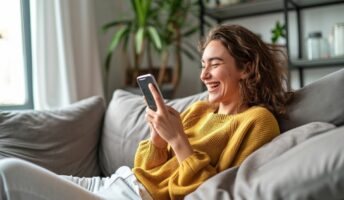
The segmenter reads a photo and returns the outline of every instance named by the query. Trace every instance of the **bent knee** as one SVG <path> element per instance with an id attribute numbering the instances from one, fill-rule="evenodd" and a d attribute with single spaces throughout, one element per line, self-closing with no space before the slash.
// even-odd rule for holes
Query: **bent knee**
<path id="1" fill-rule="evenodd" d="M 14 172 L 19 170 L 25 168 L 25 165 L 27 165 L 27 162 L 17 158 L 5 158 L 0 160 L 0 174 L 3 175 L 11 172 L 14 171 Z"/>

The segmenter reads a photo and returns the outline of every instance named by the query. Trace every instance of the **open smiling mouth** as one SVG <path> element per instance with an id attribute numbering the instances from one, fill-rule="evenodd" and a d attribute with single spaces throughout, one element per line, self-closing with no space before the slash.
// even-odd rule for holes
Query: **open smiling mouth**
<path id="1" fill-rule="evenodd" d="M 211 92 L 215 90 L 219 87 L 220 83 L 221 82 L 211 82 L 206 84 L 208 91 L 209 92 Z"/>

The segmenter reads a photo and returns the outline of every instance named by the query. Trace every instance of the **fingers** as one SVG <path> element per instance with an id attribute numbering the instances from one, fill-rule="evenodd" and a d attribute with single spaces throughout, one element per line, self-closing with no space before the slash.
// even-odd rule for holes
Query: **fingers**
<path id="1" fill-rule="evenodd" d="M 153 84 L 149 83 L 149 85 L 148 86 L 152 94 L 154 99 L 157 106 L 157 109 L 163 112 L 167 111 L 166 110 L 166 109 L 163 99 L 157 90 L 154 86 Z"/>
<path id="2" fill-rule="evenodd" d="M 168 106 L 166 105 L 167 110 L 174 115 L 178 115 L 179 117 L 180 113 L 178 111 L 173 108 L 174 107 Z"/>
<path id="3" fill-rule="evenodd" d="M 155 112 L 148 107 L 146 109 L 146 113 L 145 117 L 147 122 L 149 122 L 150 125 L 153 121 L 154 119 L 154 116 Z"/>

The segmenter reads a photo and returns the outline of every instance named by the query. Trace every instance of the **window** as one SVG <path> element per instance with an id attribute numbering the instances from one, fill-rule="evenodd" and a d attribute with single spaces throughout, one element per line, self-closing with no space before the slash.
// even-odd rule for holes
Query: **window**
<path id="1" fill-rule="evenodd" d="M 29 0 L 0 0 L 0 77 L 0 110 L 7 109 L 28 109 L 33 108 L 32 82 L 31 65 L 31 57 L 30 22 L 30 13 Z"/>

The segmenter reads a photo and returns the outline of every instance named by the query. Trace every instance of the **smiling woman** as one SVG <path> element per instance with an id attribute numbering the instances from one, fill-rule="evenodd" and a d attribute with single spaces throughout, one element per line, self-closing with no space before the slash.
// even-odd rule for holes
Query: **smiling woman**
<path id="1" fill-rule="evenodd" d="M 29 20 L 28 13 L 29 8 L 28 1 L 24 1 L 0 0 L 0 55 L 0 109 L 31 108 L 32 108 L 31 82 L 30 71 L 31 67 L 30 58 L 30 48 L 28 32 L 29 22 L 27 21 L 22 21 L 22 19 Z"/>

